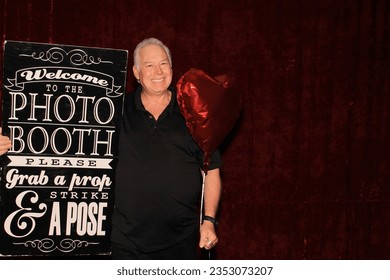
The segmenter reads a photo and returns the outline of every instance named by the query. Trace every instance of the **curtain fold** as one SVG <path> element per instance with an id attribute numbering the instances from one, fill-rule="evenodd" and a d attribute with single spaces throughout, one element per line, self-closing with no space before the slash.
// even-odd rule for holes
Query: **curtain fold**
<path id="1" fill-rule="evenodd" d="M 389 72 L 390 2 L 385 0 L 358 1 L 352 0 L 341 1 L 225 0 L 156 1 L 108 0 L 63 1 L 57 0 L 1 0 L 0 4 L 1 40 L 16 40 L 126 49 L 130 51 L 130 65 L 132 51 L 138 42 L 147 37 L 156 37 L 164 41 L 171 49 L 173 56 L 174 82 L 191 67 L 200 68 L 212 76 L 226 73 L 233 76 L 243 98 L 243 109 L 239 121 L 221 146 L 224 165 L 222 169 L 223 192 L 220 210 L 219 243 L 213 254 L 219 259 L 390 259 L 390 111 Z M 127 90 L 132 91 L 136 84 L 129 66 Z"/>

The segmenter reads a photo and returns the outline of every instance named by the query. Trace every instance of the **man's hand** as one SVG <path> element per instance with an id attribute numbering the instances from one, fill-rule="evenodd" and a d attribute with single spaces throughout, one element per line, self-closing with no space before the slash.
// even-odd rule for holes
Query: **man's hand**
<path id="1" fill-rule="evenodd" d="M 1 126 L 0 128 L 0 155 L 2 155 L 8 151 L 11 147 L 11 139 L 10 141 L 9 137 L 1 135 L 2 131 Z"/>
<path id="2" fill-rule="evenodd" d="M 218 242 L 218 239 L 215 231 L 214 224 L 209 221 L 205 220 L 201 226 L 200 227 L 200 238 L 199 247 L 208 250 L 212 249 Z"/>

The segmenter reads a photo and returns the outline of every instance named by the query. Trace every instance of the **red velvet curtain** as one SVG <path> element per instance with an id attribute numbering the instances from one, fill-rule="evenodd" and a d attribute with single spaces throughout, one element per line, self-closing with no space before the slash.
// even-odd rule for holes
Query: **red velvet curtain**
<path id="1" fill-rule="evenodd" d="M 243 108 L 240 120 L 221 146 L 224 163 L 223 176 L 224 187 L 220 211 L 219 243 L 213 255 L 218 259 L 389 259 L 390 255 L 390 108 L 389 75 L 390 2 L 386 0 L 283 0 L 166 0 L 135 1 L 131 0 L 0 0 L 1 40 L 17 40 L 127 49 L 132 52 L 137 42 L 144 38 L 154 36 L 166 42 L 173 54 L 175 81 L 191 67 L 197 67 L 212 75 L 227 73 L 235 77 L 243 98 Z M 136 85 L 130 70 L 127 85 L 129 92 Z"/>

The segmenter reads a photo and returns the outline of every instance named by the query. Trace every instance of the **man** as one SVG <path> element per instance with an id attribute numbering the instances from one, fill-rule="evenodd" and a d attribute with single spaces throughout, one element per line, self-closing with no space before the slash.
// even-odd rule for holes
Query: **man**
<path id="1" fill-rule="evenodd" d="M 197 259 L 196 245 L 210 250 L 218 241 L 215 231 L 215 219 L 221 191 L 220 170 L 220 157 L 217 152 L 213 156 L 204 183 L 204 215 L 205 219 L 199 229 L 199 201 L 202 187 L 202 178 L 200 170 L 203 162 L 203 154 L 192 138 L 178 107 L 175 88 L 171 86 L 172 78 L 172 62 L 169 49 L 160 41 L 154 38 L 149 38 L 139 43 L 134 52 L 134 61 L 133 72 L 140 85 L 134 94 L 128 95 L 125 100 L 119 144 L 119 159 L 116 174 L 116 187 L 112 237 L 114 259 Z"/>
<path id="2" fill-rule="evenodd" d="M 192 138 L 178 107 L 175 88 L 170 86 L 172 79 L 172 62 L 169 49 L 159 40 L 152 38 L 140 42 L 134 52 L 134 75 L 140 84 L 135 93 L 126 96 L 119 141 L 119 158 L 116 173 L 115 208 L 113 216 L 112 241 L 112 259 L 197 259 L 197 245 L 208 250 L 214 247 L 218 241 L 215 230 L 215 219 L 221 191 L 220 169 L 220 157 L 217 151 L 212 157 L 207 174 L 204 178 L 204 221 L 199 224 L 199 204 L 202 188 L 202 175 L 200 170 L 203 163 L 203 154 Z M 11 146 L 10 138 L 2 135 L 0 129 L 0 155 L 4 154 Z"/>

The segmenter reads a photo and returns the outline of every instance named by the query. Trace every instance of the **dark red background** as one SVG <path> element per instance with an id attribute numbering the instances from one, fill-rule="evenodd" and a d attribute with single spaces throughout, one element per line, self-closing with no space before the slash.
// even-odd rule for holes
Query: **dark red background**
<path id="1" fill-rule="evenodd" d="M 175 81 L 191 67 L 198 67 L 213 76 L 226 73 L 235 77 L 243 98 L 243 110 L 239 122 L 221 147 L 224 161 L 223 172 L 224 187 L 220 212 L 219 244 L 213 256 L 220 259 L 390 259 L 390 106 L 389 75 L 390 1 L 382 0 L 284 0 L 186 0 L 152 0 L 148 1 L 118 0 L 0 0 L 1 40 L 17 40 L 125 49 L 130 51 L 130 70 L 132 50 L 139 41 L 147 37 L 155 36 L 166 42 L 172 51 Z M 129 92 L 135 87 L 135 80 L 129 70 L 127 86 Z"/>

